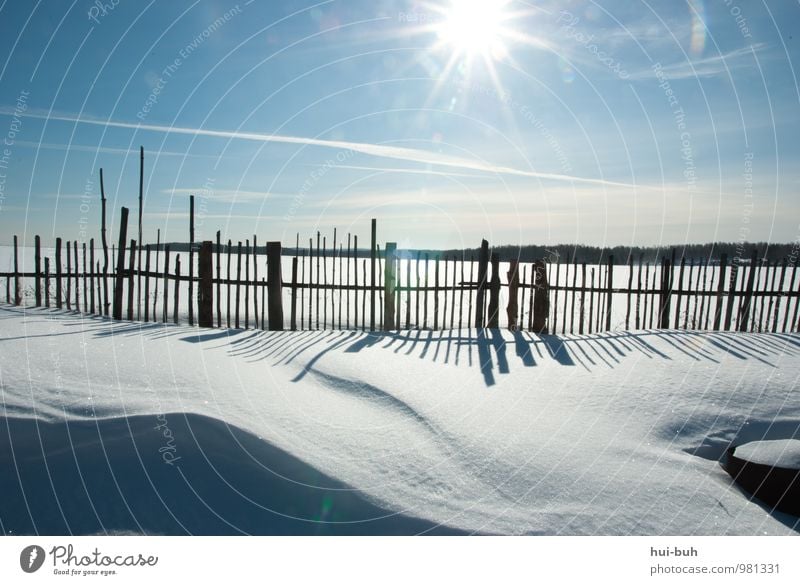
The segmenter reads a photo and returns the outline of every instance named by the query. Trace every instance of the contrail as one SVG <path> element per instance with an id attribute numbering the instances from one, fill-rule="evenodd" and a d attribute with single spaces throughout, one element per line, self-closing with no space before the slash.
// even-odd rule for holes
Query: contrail
<path id="1" fill-rule="evenodd" d="M 649 187 L 635 184 L 552 173 L 532 171 L 451 156 L 420 149 L 356 142 L 248 132 L 231 131 L 146 124 L 94 119 L 60 114 L 45 114 L 28 111 L 21 116 L 108 127 L 120 128 L 169 134 L 177 134 L 253 141 L 304 145 L 352 151 L 376 157 L 390 159 L 505 175 L 528 177 L 546 180 L 638 189 L 649 189 Z M 5 107 L 0 109 L 0 114 L 12 115 L 12 111 Z"/>
<path id="2" fill-rule="evenodd" d="M 478 174 L 474 173 L 462 173 L 446 171 L 437 171 L 426 169 L 416 169 L 401 167 L 378 167 L 341 164 L 337 164 L 336 169 L 343 169 L 362 170 L 372 172 L 397 173 L 433 175 L 439 176 L 452 177 L 477 178 L 486 178 L 491 176 L 485 173 Z"/>

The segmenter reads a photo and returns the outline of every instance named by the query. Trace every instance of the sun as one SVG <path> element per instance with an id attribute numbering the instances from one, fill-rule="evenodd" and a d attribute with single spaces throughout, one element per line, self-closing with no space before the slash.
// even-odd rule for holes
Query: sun
<path id="1" fill-rule="evenodd" d="M 451 0 L 447 7 L 442 7 L 442 17 L 437 27 L 437 33 L 441 44 L 448 47 L 455 52 L 468 58 L 481 57 L 485 59 L 499 59 L 506 55 L 507 50 L 504 41 L 508 35 L 504 25 L 512 17 L 507 9 L 508 1 L 498 0 Z"/>
<path id="2" fill-rule="evenodd" d="M 469 84 L 474 79 L 481 83 L 488 82 L 498 95 L 503 95 L 504 91 L 501 81 L 501 70 L 509 68 L 515 69 L 519 67 L 512 53 L 516 45 L 540 47 L 544 43 L 537 37 L 521 32 L 520 28 L 535 29 L 533 21 L 541 10 L 526 3 L 521 9 L 517 0 L 422 0 L 419 5 L 424 9 L 427 24 L 411 34 L 423 33 L 427 36 L 432 34 L 435 38 L 426 56 L 426 70 L 435 72 L 436 80 L 426 103 L 433 104 L 452 81 Z M 448 108 L 454 108 L 459 103 L 467 103 L 468 98 L 450 97 Z"/>

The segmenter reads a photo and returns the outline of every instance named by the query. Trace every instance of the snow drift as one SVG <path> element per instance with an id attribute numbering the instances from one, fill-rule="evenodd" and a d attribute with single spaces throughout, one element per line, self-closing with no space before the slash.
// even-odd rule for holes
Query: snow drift
<path id="1" fill-rule="evenodd" d="M 172 413 L 168 414 L 50 422 L 29 418 L 4 418 L 0 440 L 0 463 L 7 472 L 0 479 L 0 491 L 3 495 L 2 524 L 6 533 L 79 534 L 138 532 L 148 534 L 363 534 L 454 533 L 432 523 L 383 510 L 366 500 L 362 495 L 255 436 L 223 422 L 201 415 Z"/>
<path id="2" fill-rule="evenodd" d="M 603 333 L 589 336 L 542 336 L 504 331 L 406 331 L 390 334 L 337 331 L 279 332 L 220 330 L 119 322 L 56 311 L 0 307 L 0 390 L 2 397 L 2 492 L 0 521 L 3 532 L 56 534 L 105 532 L 223 534 L 404 534 L 453 532 L 519 534 L 790 534 L 800 529 L 798 517 L 770 509 L 740 490 L 719 464 L 731 443 L 800 438 L 800 402 L 797 390 L 800 341 L 796 335 L 656 331 Z"/>

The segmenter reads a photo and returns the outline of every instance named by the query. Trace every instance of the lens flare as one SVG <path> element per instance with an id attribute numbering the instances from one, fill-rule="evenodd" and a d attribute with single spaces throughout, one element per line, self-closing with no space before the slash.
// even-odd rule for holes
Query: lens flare
<path id="1" fill-rule="evenodd" d="M 692 31 L 690 45 L 690 50 L 693 55 L 701 56 L 704 50 L 706 37 L 705 10 L 703 0 L 689 0 L 689 6 L 692 22 Z"/>

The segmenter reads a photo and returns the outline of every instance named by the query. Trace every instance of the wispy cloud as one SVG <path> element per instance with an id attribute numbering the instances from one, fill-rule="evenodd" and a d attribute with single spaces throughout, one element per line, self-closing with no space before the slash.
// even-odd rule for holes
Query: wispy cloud
<path id="1" fill-rule="evenodd" d="M 666 21 L 666 25 L 656 21 L 644 20 L 634 23 L 627 23 L 622 27 L 618 26 L 604 29 L 594 35 L 613 47 L 617 48 L 630 46 L 631 43 L 640 44 L 649 49 L 656 47 L 666 47 L 674 49 L 677 43 L 690 34 L 689 24 L 682 20 Z"/>
<path id="2" fill-rule="evenodd" d="M 252 191 L 232 189 L 220 189 L 205 187 L 189 188 L 184 187 L 180 188 L 167 189 L 160 191 L 164 194 L 169 195 L 194 195 L 200 197 L 206 197 L 210 200 L 215 202 L 234 203 L 259 202 L 268 200 L 273 202 L 277 199 L 288 199 L 294 197 L 294 195 L 264 191 Z"/>
<path id="3" fill-rule="evenodd" d="M 361 170 L 370 172 L 381 173 L 418 174 L 436 176 L 466 178 L 479 178 L 481 179 L 492 178 L 492 175 L 484 174 L 468 173 L 446 172 L 427 169 L 416 169 L 400 167 L 388 168 L 390 167 L 380 167 L 349 165 L 336 165 L 337 169 Z"/>
<path id="4" fill-rule="evenodd" d="M 188 212 L 145 212 L 142 216 L 152 219 L 177 220 L 188 220 L 190 216 Z M 201 219 L 216 219 L 227 220 L 236 219 L 245 220 L 262 219 L 260 220 L 270 219 L 269 217 L 261 216 L 258 219 L 251 214 L 204 214 Z"/>
<path id="5" fill-rule="evenodd" d="M 423 189 L 409 190 L 395 190 L 381 192 L 371 191 L 354 194 L 349 192 L 338 197 L 322 198 L 306 203 L 307 207 L 316 211 L 317 209 L 362 210 L 391 207 L 398 208 L 432 209 L 456 206 L 463 208 L 467 204 L 481 203 L 486 204 L 498 199 L 498 195 L 495 191 L 487 189 L 463 191 L 453 191 L 440 189 L 428 191 Z"/>
<path id="6" fill-rule="evenodd" d="M 746 47 L 740 48 L 714 56 L 692 60 L 687 60 L 662 66 L 661 70 L 668 79 L 680 79 L 712 77 L 720 75 L 726 75 L 731 71 L 747 66 L 749 62 L 744 58 L 762 51 L 768 46 L 764 43 L 757 43 Z M 629 74 L 632 79 L 651 79 L 656 76 L 652 68 Z"/>
<path id="7" fill-rule="evenodd" d="M 519 176 L 549 181 L 589 184 L 608 187 L 648 188 L 642 185 L 555 173 L 549 173 L 522 169 L 476 160 L 466 159 L 426 150 L 377 144 L 258 133 L 133 123 L 49 113 L 44 114 L 28 111 L 23 116 L 106 127 L 119 128 L 168 134 L 199 136 L 261 142 L 291 144 L 328 148 L 344 152 L 354 152 L 385 159 L 391 159 L 437 166 L 504 175 Z M 13 110 L 7 107 L 1 107 L 0 114 L 13 115 Z"/>

